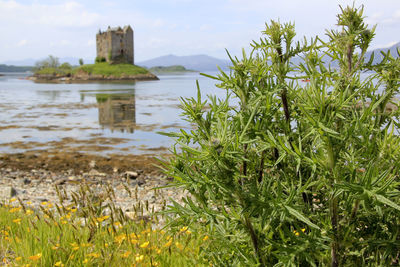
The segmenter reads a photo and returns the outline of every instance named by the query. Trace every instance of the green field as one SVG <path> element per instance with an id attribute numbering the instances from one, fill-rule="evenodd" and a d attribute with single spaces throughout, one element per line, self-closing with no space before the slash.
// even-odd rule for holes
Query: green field
<path id="1" fill-rule="evenodd" d="M 147 74 L 150 72 L 144 68 L 135 65 L 129 64 L 109 64 L 105 62 L 93 64 L 88 64 L 81 66 L 73 68 L 65 68 L 59 67 L 55 68 L 51 67 L 43 68 L 35 71 L 35 75 L 59 75 L 64 76 L 74 75 L 78 73 L 86 73 L 90 75 L 98 75 L 109 76 L 120 77 L 124 75 L 132 75 Z"/>
<path id="2" fill-rule="evenodd" d="M 73 70 L 73 73 L 76 73 L 80 71 L 83 71 L 89 74 L 96 75 L 114 76 L 119 77 L 123 75 L 130 75 L 147 74 L 150 72 L 144 68 L 135 65 L 129 64 L 109 64 L 105 62 L 100 63 L 83 65 Z"/>

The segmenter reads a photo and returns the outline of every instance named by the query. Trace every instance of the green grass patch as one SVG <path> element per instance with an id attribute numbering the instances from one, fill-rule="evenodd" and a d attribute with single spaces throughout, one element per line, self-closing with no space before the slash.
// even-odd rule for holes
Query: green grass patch
<path id="1" fill-rule="evenodd" d="M 149 71 L 159 73 L 163 73 L 186 72 L 194 72 L 196 71 L 186 69 L 184 66 L 178 65 L 174 65 L 170 66 L 157 66 L 149 68 Z"/>
<path id="2" fill-rule="evenodd" d="M 89 74 L 96 75 L 112 76 L 119 77 L 123 75 L 131 75 L 146 74 L 150 72 L 146 69 L 135 65 L 129 64 L 109 64 L 105 62 L 100 62 L 102 63 L 90 64 L 84 65 L 74 69 L 74 73 L 81 71 L 85 72 Z"/>
<path id="3" fill-rule="evenodd" d="M 34 207 L 31 203 L 13 199 L 4 204 L 0 205 L 0 260 L 8 266 L 71 266 L 208 266 L 207 262 L 201 257 L 203 249 L 209 245 L 208 235 L 192 231 L 187 227 L 165 230 L 152 227 L 151 223 L 126 218 L 122 212 L 113 205 L 112 189 L 108 188 L 98 196 L 88 187 L 82 187 L 80 191 L 72 194 L 71 199 L 62 192 L 57 191 L 60 199 L 59 203 L 52 203 L 44 202 L 38 207 Z M 154 220 L 154 214 L 150 218 Z"/>
<path id="4" fill-rule="evenodd" d="M 48 68 L 44 68 L 35 71 L 35 74 L 40 75 L 67 75 L 72 73 L 72 69 L 68 69 L 54 68 L 50 67 Z"/>

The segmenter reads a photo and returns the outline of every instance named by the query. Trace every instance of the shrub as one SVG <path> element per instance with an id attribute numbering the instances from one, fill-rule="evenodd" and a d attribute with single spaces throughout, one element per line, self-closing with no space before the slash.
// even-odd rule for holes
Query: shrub
<path id="1" fill-rule="evenodd" d="M 106 59 L 103 57 L 96 57 L 95 62 L 96 63 L 106 62 Z"/>
<path id="2" fill-rule="evenodd" d="M 213 247 L 205 253 L 216 265 L 301 266 L 385 266 L 399 263 L 400 240 L 399 161 L 400 157 L 399 120 L 398 103 L 392 111 L 385 108 L 399 91 L 400 60 L 387 53 L 381 63 L 374 65 L 364 57 L 374 34 L 375 28 L 370 29 L 363 23 L 363 8 L 346 7 L 338 16 L 339 31 L 327 31 L 329 41 L 324 42 L 318 38 L 302 44 L 292 42 L 295 36 L 294 25 L 271 21 L 263 32 L 265 37 L 252 44 L 253 50 L 249 57 L 243 52 L 243 59 L 231 58 L 233 66 L 230 75 L 222 72 L 216 78 L 219 87 L 228 91 L 225 99 L 210 97 L 204 102 L 199 89 L 197 98 L 182 99 L 183 115 L 197 130 L 165 134 L 176 139 L 172 157 L 164 162 L 165 172 L 174 178 L 177 185 L 185 187 L 191 194 L 182 206 L 176 203 L 170 209 L 172 224 L 183 224 L 206 229 L 211 233 Z M 300 56 L 302 61 L 295 65 L 293 58 Z M 367 78 L 361 78 L 361 72 L 372 71 L 366 73 Z"/>
<path id="3" fill-rule="evenodd" d="M 59 66 L 59 69 L 64 70 L 72 70 L 72 66 L 68 63 L 66 62 L 62 64 Z"/>
<path id="4" fill-rule="evenodd" d="M 45 59 L 41 61 L 36 62 L 35 65 L 35 69 L 38 70 L 46 68 L 57 68 L 60 66 L 59 59 L 58 57 L 55 57 L 51 55 L 49 55 L 48 58 Z"/>

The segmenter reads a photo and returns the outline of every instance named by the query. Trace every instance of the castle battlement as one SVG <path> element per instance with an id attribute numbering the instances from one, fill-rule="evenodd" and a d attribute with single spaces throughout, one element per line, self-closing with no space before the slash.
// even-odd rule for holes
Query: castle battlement
<path id="1" fill-rule="evenodd" d="M 109 26 L 107 30 L 102 32 L 101 29 L 96 36 L 97 58 L 104 58 L 107 62 L 112 63 L 127 63 L 134 64 L 134 51 L 133 30 L 129 25 L 122 28 L 120 27 L 116 27 L 112 28 Z"/>

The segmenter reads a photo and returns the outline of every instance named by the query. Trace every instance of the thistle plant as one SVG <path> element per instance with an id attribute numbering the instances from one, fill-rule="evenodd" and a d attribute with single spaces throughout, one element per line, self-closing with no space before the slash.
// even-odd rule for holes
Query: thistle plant
<path id="1" fill-rule="evenodd" d="M 227 91 L 226 98 L 221 100 L 211 96 L 203 101 L 199 87 L 197 98 L 182 99 L 183 115 L 196 129 L 166 134 L 176 139 L 172 157 L 163 163 L 166 173 L 174 177 L 176 185 L 186 188 L 190 193 L 183 206 L 176 203 L 170 207 L 171 225 L 182 224 L 209 230 L 211 245 L 205 253 L 216 265 L 229 266 L 386 266 L 399 264 L 400 238 L 399 162 L 400 150 L 398 104 L 393 100 L 399 90 L 400 60 L 394 58 L 388 53 L 382 53 L 383 59 L 378 65 L 364 56 L 374 36 L 375 27 L 370 28 L 364 23 L 363 8 L 345 7 L 337 17 L 339 29 L 327 32 L 328 42 L 317 38 L 299 43 L 294 42 L 295 32 L 293 23 L 284 24 L 274 21 L 266 25 L 263 38 L 252 44 L 253 50 L 249 56 L 243 53 L 243 59 L 233 58 L 230 74 L 222 72 L 216 77 L 209 76 L 218 81 L 217 86 Z"/>

